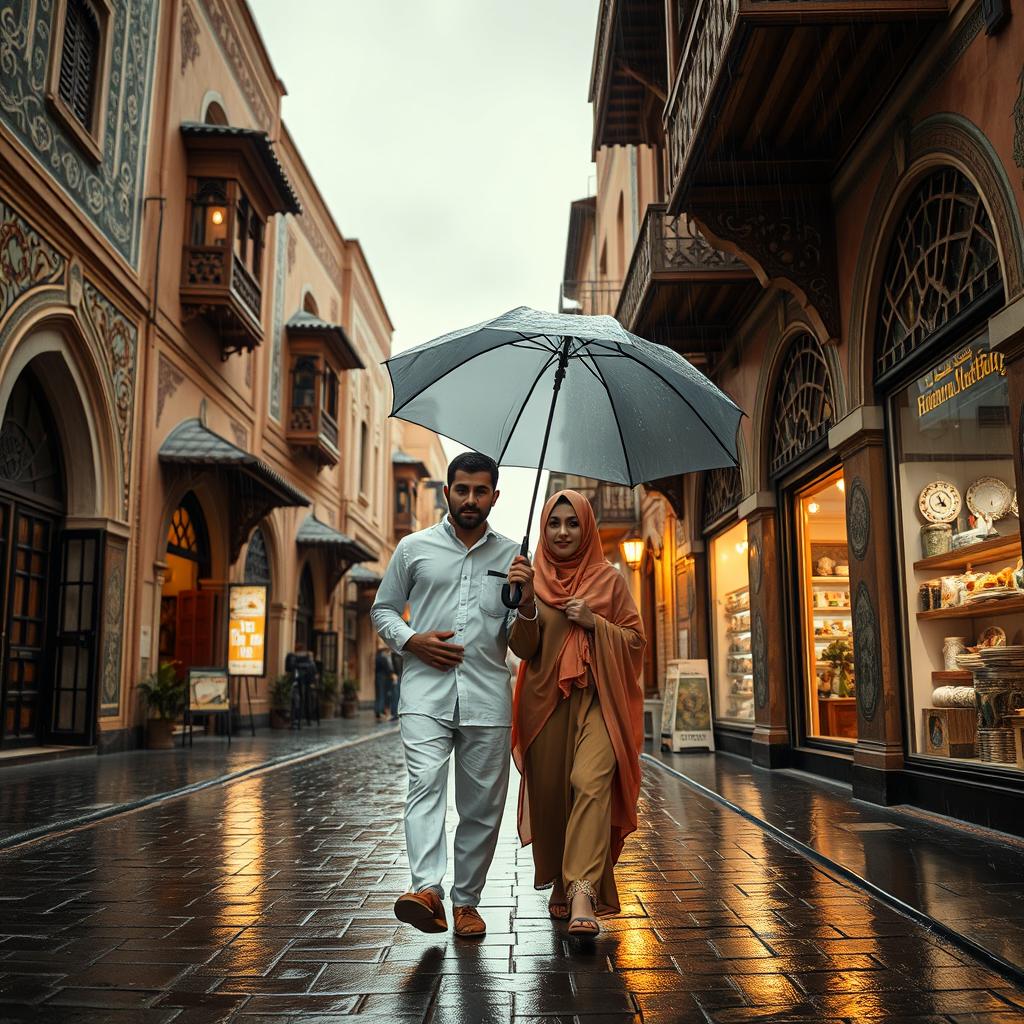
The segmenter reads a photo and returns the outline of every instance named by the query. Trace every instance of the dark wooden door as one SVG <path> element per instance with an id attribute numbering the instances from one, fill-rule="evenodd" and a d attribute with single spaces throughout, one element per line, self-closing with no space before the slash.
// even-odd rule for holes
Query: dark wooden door
<path id="1" fill-rule="evenodd" d="M 5 745 L 31 744 L 40 740 L 48 716 L 46 680 L 48 676 L 47 639 L 50 573 L 55 524 L 53 516 L 16 506 L 0 506 L 5 508 L 4 519 L 10 521 L 12 527 L 5 532 L 4 552 L 7 565 L 4 621 L 6 628 L 2 667 L 3 741 Z"/>
<path id="2" fill-rule="evenodd" d="M 95 741 L 99 623 L 102 594 L 100 582 L 103 535 L 98 531 L 64 531 L 61 540 L 59 563 L 59 581 L 55 587 L 54 614 L 55 625 L 53 677 L 50 722 L 50 739 L 59 743 L 89 745 Z"/>
<path id="3" fill-rule="evenodd" d="M 211 591 L 193 590 L 179 593 L 177 599 L 175 654 L 179 676 L 186 677 L 189 667 L 208 667 L 213 665 L 214 653 L 215 593 Z"/>

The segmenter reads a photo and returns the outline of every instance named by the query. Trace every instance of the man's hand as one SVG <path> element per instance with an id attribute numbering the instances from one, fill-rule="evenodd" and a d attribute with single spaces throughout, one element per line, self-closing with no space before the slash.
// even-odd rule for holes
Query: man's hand
<path id="1" fill-rule="evenodd" d="M 535 595 L 533 583 L 534 569 L 527 559 L 519 554 L 513 560 L 508 576 L 509 585 L 519 584 L 522 588 L 522 596 L 520 607 L 526 606 L 527 608 L 533 603 Z"/>
<path id="2" fill-rule="evenodd" d="M 435 669 L 446 671 L 454 668 L 463 661 L 464 651 L 463 646 L 446 642 L 455 635 L 453 631 L 430 631 L 414 634 L 405 644 L 404 649 Z"/>
<path id="3" fill-rule="evenodd" d="M 565 604 L 564 611 L 568 619 L 585 630 L 590 631 L 595 630 L 596 622 L 593 613 L 582 599 L 572 598 Z"/>

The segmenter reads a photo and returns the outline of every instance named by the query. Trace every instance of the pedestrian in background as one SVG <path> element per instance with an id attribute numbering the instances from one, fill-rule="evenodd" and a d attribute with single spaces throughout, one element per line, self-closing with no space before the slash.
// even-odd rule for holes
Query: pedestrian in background
<path id="1" fill-rule="evenodd" d="M 375 700 L 374 709 L 376 722 L 380 722 L 385 719 L 396 677 L 390 654 L 385 645 L 379 644 L 375 658 Z"/>
<path id="2" fill-rule="evenodd" d="M 522 601 L 510 632 L 510 648 L 524 660 L 518 673 L 513 712 L 513 755 L 520 772 L 519 831 L 523 844 L 533 843 L 536 888 L 553 888 L 548 911 L 554 919 L 570 918 L 569 934 L 592 936 L 600 932 L 597 915 L 619 913 L 620 905 L 613 870 L 627 836 L 636 829 L 640 777 L 639 754 L 643 741 L 643 699 L 639 684 L 645 640 L 641 621 L 624 576 L 604 556 L 594 512 L 585 495 L 565 489 L 550 497 L 542 512 L 540 542 L 534 566 L 517 556 L 507 578 L 523 587 Z"/>
<path id="3" fill-rule="evenodd" d="M 397 652 L 391 652 L 391 660 L 395 677 L 393 685 L 391 689 L 391 699 L 390 703 L 391 713 L 391 721 L 397 722 L 399 717 L 399 709 L 401 693 L 401 682 L 403 670 L 403 663 L 401 654 Z"/>

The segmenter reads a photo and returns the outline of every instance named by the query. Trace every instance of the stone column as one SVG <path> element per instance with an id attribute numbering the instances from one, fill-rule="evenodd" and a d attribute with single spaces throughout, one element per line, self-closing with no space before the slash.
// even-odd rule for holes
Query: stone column
<path id="1" fill-rule="evenodd" d="M 844 469 L 857 710 L 858 736 L 853 765 L 853 793 L 856 798 L 883 805 L 898 801 L 898 779 L 904 765 L 902 668 L 897 652 L 905 610 L 898 607 L 894 582 L 900 571 L 890 530 L 891 504 L 883 409 L 877 406 L 860 406 L 829 431 L 829 447 L 840 452 Z"/>
<path id="2" fill-rule="evenodd" d="M 783 613 L 785 581 L 780 562 L 776 497 L 771 492 L 757 492 L 746 499 L 739 505 L 739 516 L 747 521 L 751 622 L 751 651 L 754 677 L 755 723 L 751 749 L 753 763 L 768 768 L 785 767 L 790 761 L 789 702 L 785 622 Z"/>

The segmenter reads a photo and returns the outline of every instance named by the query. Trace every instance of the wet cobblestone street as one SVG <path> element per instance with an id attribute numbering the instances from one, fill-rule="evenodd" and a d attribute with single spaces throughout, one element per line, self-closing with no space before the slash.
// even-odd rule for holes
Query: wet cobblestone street
<path id="1" fill-rule="evenodd" d="M 481 943 L 420 934 L 397 924 L 391 904 L 407 883 L 401 815 L 405 773 L 397 737 L 389 736 L 102 822 L 57 840 L 45 840 L 0 854 L 0 1021 L 244 1022 L 364 1020 L 472 1024 L 492 1022 L 656 1022 L 828 1021 L 985 1022 L 1024 1021 L 1024 992 L 912 922 L 780 845 L 737 814 L 695 794 L 669 775 L 646 765 L 640 831 L 628 841 L 618 874 L 624 914 L 607 921 L 597 942 L 575 942 L 546 916 L 546 895 L 533 891 L 530 852 L 518 849 L 511 803 L 482 908 L 490 932 Z"/>

